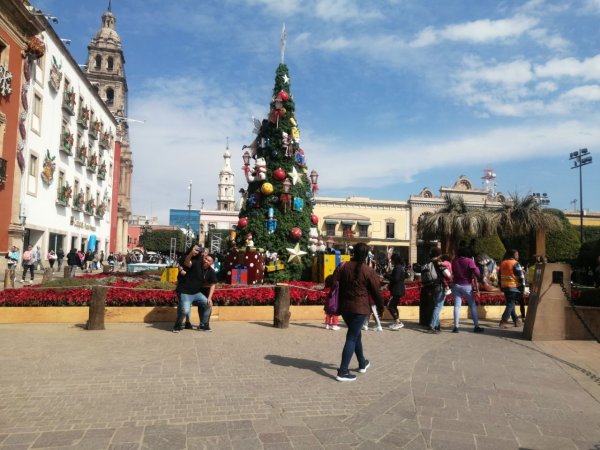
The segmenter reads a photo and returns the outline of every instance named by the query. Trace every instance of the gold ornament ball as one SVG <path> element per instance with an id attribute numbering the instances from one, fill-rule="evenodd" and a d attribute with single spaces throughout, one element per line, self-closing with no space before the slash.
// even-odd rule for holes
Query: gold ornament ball
<path id="1" fill-rule="evenodd" d="M 274 189 L 273 185 L 271 183 L 267 182 L 265 182 L 261 187 L 261 192 L 265 195 L 269 195 L 273 193 Z"/>

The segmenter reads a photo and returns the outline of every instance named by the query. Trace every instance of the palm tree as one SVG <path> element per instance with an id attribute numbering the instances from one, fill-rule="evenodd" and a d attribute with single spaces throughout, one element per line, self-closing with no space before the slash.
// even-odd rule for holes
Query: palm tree
<path id="1" fill-rule="evenodd" d="M 517 194 L 513 194 L 505 201 L 503 201 L 500 208 L 493 211 L 490 218 L 491 222 L 496 229 L 498 234 L 506 237 L 527 236 L 533 249 L 533 253 L 540 254 L 545 254 L 545 236 L 547 232 L 560 230 L 562 226 L 559 219 L 556 215 L 547 212 L 541 208 L 539 203 L 531 194 L 521 198 Z"/>
<path id="2" fill-rule="evenodd" d="M 475 208 L 467 206 L 462 196 L 444 194 L 445 205 L 434 212 L 423 214 L 419 219 L 417 226 L 418 235 L 424 238 L 434 239 L 439 238 L 441 242 L 442 251 L 451 254 L 460 240 L 467 236 L 476 236 L 490 234 L 490 226 L 488 222 L 488 212 L 483 208 Z"/>

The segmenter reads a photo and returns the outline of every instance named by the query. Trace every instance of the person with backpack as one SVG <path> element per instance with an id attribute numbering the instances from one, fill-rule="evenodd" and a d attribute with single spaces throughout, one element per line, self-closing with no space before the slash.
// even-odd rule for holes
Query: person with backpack
<path id="1" fill-rule="evenodd" d="M 429 329 L 432 322 L 433 314 L 439 292 L 442 285 L 442 278 L 439 267 L 440 262 L 441 250 L 438 246 L 430 249 L 429 260 L 426 264 L 419 266 L 421 285 L 419 307 L 419 324 Z"/>
<path id="2" fill-rule="evenodd" d="M 452 277 L 451 273 L 439 247 L 433 247 L 430 252 L 430 262 L 422 268 L 422 273 L 423 289 L 429 290 L 433 305 L 433 310 L 431 316 L 431 320 L 429 324 L 428 332 L 432 334 L 440 334 L 441 328 L 439 318 L 444 302 L 446 295 L 446 288 Z"/>
<path id="3" fill-rule="evenodd" d="M 453 276 L 452 293 L 454 300 L 454 324 L 453 333 L 459 333 L 459 317 L 462 304 L 462 298 L 465 297 L 469 306 L 474 326 L 473 332 L 478 333 L 483 333 L 484 329 L 479 325 L 477 308 L 473 291 L 473 279 L 481 276 L 480 272 L 471 256 L 471 250 L 467 247 L 463 246 L 458 249 L 457 255 L 452 262 L 452 272 Z"/>

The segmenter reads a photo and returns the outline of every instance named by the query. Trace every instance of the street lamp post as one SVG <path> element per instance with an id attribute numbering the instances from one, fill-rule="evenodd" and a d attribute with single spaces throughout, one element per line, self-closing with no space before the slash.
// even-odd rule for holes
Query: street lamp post
<path id="1" fill-rule="evenodd" d="M 571 168 L 574 169 L 579 168 L 579 179 L 580 201 L 579 199 L 580 207 L 580 238 L 582 244 L 584 240 L 583 223 L 583 207 L 582 194 L 583 190 L 582 185 L 582 166 L 587 165 L 592 163 L 592 157 L 589 153 L 587 147 L 570 153 L 569 160 L 573 160 L 574 164 Z"/>
<path id="2" fill-rule="evenodd" d="M 189 191 L 188 210 L 188 217 L 186 235 L 186 243 L 185 248 L 188 249 L 190 248 L 192 243 L 191 224 L 191 209 L 192 203 L 191 205 L 192 189 L 192 181 L 191 179 L 188 187 Z"/>

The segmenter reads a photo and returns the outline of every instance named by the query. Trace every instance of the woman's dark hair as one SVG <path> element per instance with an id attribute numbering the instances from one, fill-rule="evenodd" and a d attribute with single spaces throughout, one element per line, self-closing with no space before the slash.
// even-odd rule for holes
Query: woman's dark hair
<path id="1" fill-rule="evenodd" d="M 392 263 L 395 265 L 393 266 L 400 265 L 404 265 L 404 262 L 400 254 L 398 253 L 393 253 L 390 258 Z"/>
<path id="2" fill-rule="evenodd" d="M 469 248 L 465 246 L 460 246 L 457 252 L 457 256 L 462 257 L 471 257 L 471 252 Z"/>
<path id="3" fill-rule="evenodd" d="M 430 258 L 438 257 L 442 255 L 442 251 L 440 247 L 432 247 L 429 254 Z"/>
<path id="4" fill-rule="evenodd" d="M 359 275 L 361 267 L 365 262 L 368 255 L 368 246 L 362 242 L 355 245 L 353 251 L 354 249 L 352 260 L 356 262 L 355 277 Z"/>

